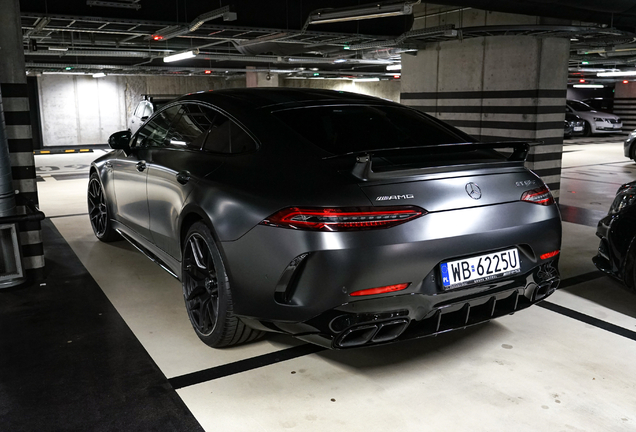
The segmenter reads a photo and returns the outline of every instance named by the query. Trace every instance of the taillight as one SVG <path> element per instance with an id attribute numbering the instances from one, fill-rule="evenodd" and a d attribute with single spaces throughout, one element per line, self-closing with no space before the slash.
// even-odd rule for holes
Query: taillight
<path id="1" fill-rule="evenodd" d="M 400 207 L 385 207 L 381 208 L 373 207 L 339 208 L 307 208 L 291 207 L 279 211 L 262 221 L 261 224 L 278 227 L 305 230 L 328 231 L 351 231 L 384 228 L 392 227 L 414 219 L 425 214 L 426 210 L 413 206 L 404 206 Z"/>
<path id="2" fill-rule="evenodd" d="M 542 186 L 542 187 L 524 192 L 521 197 L 521 200 L 524 201 L 545 206 L 553 204 L 555 202 L 553 197 L 546 185 Z"/>
<path id="3" fill-rule="evenodd" d="M 367 289 L 356 291 L 349 294 L 351 296 L 360 296 L 373 295 L 392 292 L 400 291 L 406 289 L 411 283 L 403 283 L 401 284 L 391 285 L 387 286 Z"/>
<path id="4" fill-rule="evenodd" d="M 541 255 L 540 258 L 541 259 L 543 260 L 551 258 L 559 254 L 560 252 L 561 251 L 557 250 L 555 251 L 554 251 L 547 253 Z"/>

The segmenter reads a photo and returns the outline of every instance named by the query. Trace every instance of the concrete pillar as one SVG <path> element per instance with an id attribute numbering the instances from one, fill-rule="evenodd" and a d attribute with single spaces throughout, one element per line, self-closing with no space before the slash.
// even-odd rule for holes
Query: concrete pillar
<path id="1" fill-rule="evenodd" d="M 29 104 L 22 39 L 19 4 L 19 0 L 0 0 L 0 60 L 0 89 L 4 111 L 6 130 L 13 182 L 13 188 L 20 192 L 16 197 L 17 213 L 22 214 L 26 213 L 25 199 L 29 199 L 37 203 L 38 201 L 29 108 Z M 25 222 L 19 224 L 24 267 L 27 270 L 35 271 L 44 268 L 44 257 L 40 222 Z"/>
<path id="2" fill-rule="evenodd" d="M 617 115 L 622 119 L 623 123 L 622 131 L 629 133 L 636 129 L 636 82 L 629 81 L 628 83 L 617 82 L 615 88 L 614 98 L 613 113 Z"/>
<path id="3" fill-rule="evenodd" d="M 453 125 L 482 141 L 525 140 L 542 142 L 533 146 L 526 165 L 544 179 L 557 199 L 559 195 L 569 49 L 569 39 L 541 38 L 529 36 L 492 36 L 429 44 L 415 56 L 402 54 L 402 87 L 401 100 L 403 104 L 413 106 Z"/>
<path id="4" fill-rule="evenodd" d="M 268 72 L 246 72 L 246 87 L 279 87 L 279 74 L 272 74 Z M 247 67 L 250 69 L 254 67 Z"/>

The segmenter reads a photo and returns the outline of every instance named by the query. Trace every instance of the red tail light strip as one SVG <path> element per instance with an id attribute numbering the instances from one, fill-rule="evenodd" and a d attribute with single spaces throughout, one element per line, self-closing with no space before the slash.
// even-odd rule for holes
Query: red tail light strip
<path id="1" fill-rule="evenodd" d="M 550 258 L 551 258 L 559 254 L 561 252 L 558 250 L 544 254 L 540 256 L 540 259 L 544 260 Z"/>
<path id="2" fill-rule="evenodd" d="M 403 283 L 401 284 L 391 285 L 387 286 L 367 289 L 356 291 L 349 294 L 351 296 L 362 296 L 379 294 L 400 291 L 406 289 L 411 283 Z"/>
<path id="3" fill-rule="evenodd" d="M 542 187 L 524 192 L 521 197 L 521 200 L 532 203 L 546 206 L 554 204 L 554 199 L 551 193 L 548 188 L 544 185 Z"/>
<path id="4" fill-rule="evenodd" d="M 404 206 L 402 207 L 385 207 L 381 208 L 373 207 L 341 208 L 305 208 L 291 207 L 279 211 L 261 222 L 264 225 L 295 229 L 333 232 L 334 231 L 351 231 L 392 227 L 414 219 L 425 214 L 426 210 L 413 206 Z"/>

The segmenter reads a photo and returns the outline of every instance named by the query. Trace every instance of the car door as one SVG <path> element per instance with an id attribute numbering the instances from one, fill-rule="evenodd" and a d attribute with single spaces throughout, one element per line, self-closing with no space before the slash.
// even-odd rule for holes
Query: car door
<path id="1" fill-rule="evenodd" d="M 150 217 L 149 226 L 153 242 L 164 251 L 178 259 L 180 255 L 180 243 L 178 222 L 180 213 L 197 180 L 220 166 L 221 161 L 211 160 L 200 150 L 218 113 L 208 106 L 194 103 L 180 104 L 178 113 L 165 140 L 165 146 L 151 149 L 148 162 L 147 194 Z"/>
<path id="2" fill-rule="evenodd" d="M 126 154 L 122 154 L 113 162 L 114 182 L 117 201 L 117 219 L 126 226 L 146 239 L 151 240 L 149 225 L 149 212 L 147 194 L 147 184 L 148 162 L 153 148 L 165 146 L 165 142 L 170 125 L 178 110 L 178 106 L 163 111 L 141 128 L 131 141 L 131 150 Z"/>

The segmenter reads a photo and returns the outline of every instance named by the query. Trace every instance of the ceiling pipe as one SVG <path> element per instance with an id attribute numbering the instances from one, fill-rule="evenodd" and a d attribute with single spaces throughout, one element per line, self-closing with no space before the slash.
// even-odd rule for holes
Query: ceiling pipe
<path id="1" fill-rule="evenodd" d="M 381 18 L 392 16 L 409 15 L 413 13 L 413 6 L 420 3 L 420 0 L 415 1 L 410 1 L 395 3 L 377 3 L 361 5 L 356 7 L 319 9 L 311 12 L 308 18 L 308 24 L 320 24 L 342 22 Z"/>
<path id="2" fill-rule="evenodd" d="M 237 19 L 237 13 L 231 12 L 229 6 L 225 6 L 200 15 L 187 26 L 177 25 L 169 26 L 159 30 L 151 37 L 156 40 L 166 40 L 189 33 L 196 31 L 199 28 L 206 22 L 214 19 L 221 18 L 225 21 L 233 21 Z"/>
<path id="3" fill-rule="evenodd" d="M 300 68 L 288 69 L 257 68 L 215 68 L 163 66 L 146 66 L 142 69 L 134 66 L 128 66 L 77 64 L 73 66 L 73 70 L 69 71 L 64 70 L 69 65 L 65 63 L 50 64 L 46 63 L 32 63 L 26 62 L 26 68 L 29 74 L 49 72 L 63 74 L 76 75 L 80 74 L 89 75 L 106 69 L 108 76 L 127 75 L 174 75 L 178 73 L 187 74 L 200 74 L 205 75 L 205 70 L 221 73 L 267 72 L 281 74 L 297 74 L 313 76 L 316 73 L 326 76 L 358 76 L 388 78 L 394 76 L 394 73 L 376 72 L 348 71 L 346 72 L 316 69 L 317 70 Z M 132 73 L 125 73 L 129 71 Z"/>

